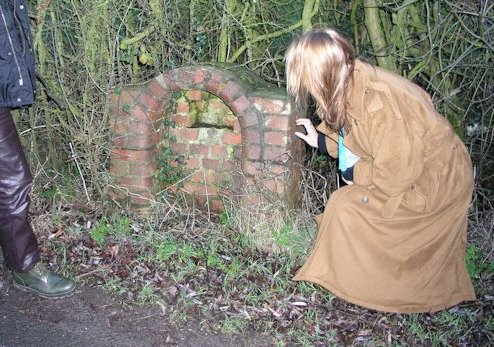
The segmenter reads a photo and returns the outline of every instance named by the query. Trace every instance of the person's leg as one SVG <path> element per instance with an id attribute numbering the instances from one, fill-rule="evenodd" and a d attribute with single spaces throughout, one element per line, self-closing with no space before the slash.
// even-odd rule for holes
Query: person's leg
<path id="1" fill-rule="evenodd" d="M 72 280 L 61 277 L 47 270 L 39 263 L 40 257 L 37 240 L 29 224 L 28 216 L 32 178 L 19 138 L 12 116 L 9 108 L 0 108 L 0 243 L 7 266 L 12 270 L 12 275 L 15 287 L 33 292 L 45 297 L 53 298 L 66 296 L 74 291 L 75 284 Z"/>
<path id="2" fill-rule="evenodd" d="M 39 253 L 37 240 L 28 221 L 28 213 L 30 200 L 29 195 L 32 182 L 31 174 L 19 140 L 18 134 L 9 109 L 0 107 L 0 241 L 7 266 L 15 271 L 24 272 L 30 271 L 39 260 Z"/>

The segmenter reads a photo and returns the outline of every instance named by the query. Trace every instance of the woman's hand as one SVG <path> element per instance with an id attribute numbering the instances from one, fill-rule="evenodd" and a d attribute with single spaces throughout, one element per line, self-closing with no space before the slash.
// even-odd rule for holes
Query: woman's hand
<path id="1" fill-rule="evenodd" d="M 310 120 L 311 119 L 304 118 L 300 118 L 296 120 L 296 124 L 299 126 L 303 126 L 305 128 L 306 134 L 299 132 L 295 132 L 295 135 L 303 140 L 310 146 L 316 148 L 318 148 L 318 133 Z"/>

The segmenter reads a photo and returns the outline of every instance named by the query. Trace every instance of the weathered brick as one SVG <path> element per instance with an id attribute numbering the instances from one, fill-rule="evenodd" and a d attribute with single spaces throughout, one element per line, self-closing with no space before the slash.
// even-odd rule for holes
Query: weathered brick
<path id="1" fill-rule="evenodd" d="M 186 163 L 186 167 L 190 169 L 196 169 L 201 168 L 202 162 L 199 157 L 191 156 L 187 158 Z"/>
<path id="2" fill-rule="evenodd" d="M 156 150 L 140 150 L 118 149 L 113 149 L 111 153 L 112 162 L 116 160 L 133 161 L 139 162 L 143 165 L 150 163 L 156 160 Z"/>
<path id="3" fill-rule="evenodd" d="M 261 123 L 259 119 L 259 114 L 256 112 L 252 111 L 248 111 L 246 112 L 245 112 L 241 115 L 239 115 L 240 125 L 241 123 L 242 128 L 246 128 L 253 127 L 261 125 Z"/>
<path id="4" fill-rule="evenodd" d="M 209 157 L 213 159 L 222 159 L 225 157 L 226 153 L 226 146 L 224 145 L 210 145 L 209 148 Z"/>
<path id="5" fill-rule="evenodd" d="M 190 112 L 189 111 L 189 103 L 184 101 L 181 101 L 177 103 L 176 113 L 181 114 Z"/>
<path id="6" fill-rule="evenodd" d="M 270 129 L 281 130 L 285 130 L 285 131 L 289 129 L 289 117 L 283 116 L 267 116 L 266 119 L 265 123 L 266 127 Z"/>
<path id="7" fill-rule="evenodd" d="M 131 188 L 150 188 L 153 186 L 154 182 L 154 178 L 152 177 L 121 177 L 119 180 L 120 185 L 124 186 L 130 189 Z"/>
<path id="8" fill-rule="evenodd" d="M 219 160 L 215 159 L 203 158 L 202 161 L 203 168 L 208 169 L 215 170 L 219 169 L 220 166 L 218 165 L 220 164 Z"/>
<path id="9" fill-rule="evenodd" d="M 242 136 L 244 139 L 246 143 L 259 144 L 261 143 L 261 136 L 260 132 L 256 129 L 249 128 L 247 129 L 243 129 L 242 132 Z"/>
<path id="10" fill-rule="evenodd" d="M 260 160 L 261 158 L 261 147 L 258 145 L 250 144 L 246 146 L 245 145 L 244 150 L 245 154 L 248 160 Z"/>
<path id="11" fill-rule="evenodd" d="M 254 176 L 262 174 L 262 164 L 257 162 L 247 161 L 245 161 L 242 166 L 242 171 L 246 174 Z"/>
<path id="12" fill-rule="evenodd" d="M 249 100 L 245 95 L 242 95 L 236 99 L 229 105 L 232 111 L 236 114 L 238 114 L 243 112 L 247 110 L 250 105 L 250 101 Z"/>
<path id="13" fill-rule="evenodd" d="M 164 82 L 165 80 L 162 78 L 158 78 L 159 76 L 157 78 L 153 79 L 148 83 L 148 87 L 154 96 L 158 98 L 164 99 L 168 98 L 167 91 L 159 81 L 159 80 Z"/>
<path id="14" fill-rule="evenodd" d="M 186 96 L 188 100 L 195 101 L 201 101 L 202 99 L 202 91 L 200 90 L 190 90 L 186 92 Z"/>
<path id="15" fill-rule="evenodd" d="M 231 81 L 228 81 L 224 87 L 219 92 L 219 94 L 220 98 L 224 100 L 227 104 L 229 104 L 234 100 L 236 95 L 240 92 L 240 87 L 238 84 Z"/>
<path id="16" fill-rule="evenodd" d="M 184 139 L 191 141 L 197 141 L 198 139 L 199 129 L 197 128 L 183 128 L 185 129 L 181 129 L 180 132 L 183 136 Z"/>
<path id="17" fill-rule="evenodd" d="M 240 144 L 241 142 L 241 134 L 233 133 L 229 132 L 225 132 L 223 135 L 223 141 L 222 139 L 223 144 L 228 145 L 233 145 Z"/>
<path id="18" fill-rule="evenodd" d="M 233 128 L 234 132 L 238 133 L 241 132 L 241 129 L 239 121 L 237 117 L 235 117 L 233 121 Z"/>
<path id="19" fill-rule="evenodd" d="M 171 143 L 170 146 L 171 150 L 176 154 L 182 154 L 186 152 L 187 148 L 187 147 L 185 144 L 181 143 Z"/>
<path id="20" fill-rule="evenodd" d="M 190 151 L 191 155 L 205 157 L 207 157 L 209 153 L 209 146 L 204 144 L 191 144 L 190 147 Z"/>
<path id="21" fill-rule="evenodd" d="M 154 147 L 158 144 L 159 140 L 159 133 L 151 135 L 134 135 L 118 136 L 113 139 L 113 143 L 115 147 L 123 148 L 127 149 L 140 150 L 150 149 Z"/>
<path id="22" fill-rule="evenodd" d="M 274 179 L 271 179 L 267 180 L 263 180 L 262 185 L 269 190 L 274 193 L 283 194 L 284 192 L 284 187 L 283 183 L 279 180 Z"/>
<path id="23" fill-rule="evenodd" d="M 181 127 L 190 127 L 194 125 L 195 121 L 195 119 L 189 115 L 187 114 L 176 114 L 172 116 L 172 120 L 176 126 Z"/>
<path id="24" fill-rule="evenodd" d="M 266 144 L 284 146 L 287 144 L 287 137 L 286 133 L 282 132 L 265 132 L 264 135 L 265 142 Z"/>
<path id="25" fill-rule="evenodd" d="M 122 108 L 128 107 L 130 109 L 134 105 L 136 101 L 135 99 L 137 95 L 136 91 L 132 89 L 123 89 L 120 95 L 119 101 L 119 105 L 121 109 Z"/>
<path id="26" fill-rule="evenodd" d="M 256 97 L 250 97 L 252 102 L 260 112 L 267 114 L 286 114 L 286 110 L 287 100 L 274 99 L 270 98 Z"/>
<path id="27" fill-rule="evenodd" d="M 138 177 L 149 177 L 155 175 L 155 174 L 157 170 L 157 164 L 156 162 L 145 165 L 140 164 L 142 163 L 136 162 L 129 162 L 129 173 L 131 176 Z"/>
<path id="28" fill-rule="evenodd" d="M 264 160 L 280 162 L 284 162 L 287 160 L 288 156 L 286 151 L 283 147 L 265 146 L 264 150 L 263 157 Z"/>
<path id="29" fill-rule="evenodd" d="M 109 172 L 116 177 L 127 176 L 129 175 L 129 162 L 125 160 L 112 160 L 110 165 Z"/>
<path id="30" fill-rule="evenodd" d="M 198 69 L 195 74 L 194 83 L 199 84 L 203 82 L 205 78 L 205 74 L 203 70 Z"/>
<path id="31" fill-rule="evenodd" d="M 161 103 L 160 99 L 155 98 L 154 96 L 149 94 L 145 91 L 143 91 L 143 92 L 139 97 L 139 102 L 141 106 L 143 106 L 144 109 L 149 110 L 159 110 L 161 107 Z"/>

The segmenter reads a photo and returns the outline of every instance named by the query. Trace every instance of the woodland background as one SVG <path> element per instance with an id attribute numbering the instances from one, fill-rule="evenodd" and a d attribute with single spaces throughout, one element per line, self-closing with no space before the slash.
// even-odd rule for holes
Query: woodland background
<path id="1" fill-rule="evenodd" d="M 105 95 L 115 87 L 142 82 L 174 67 L 201 62 L 230 62 L 245 65 L 264 79 L 280 87 L 284 86 L 284 51 L 293 38 L 313 26 L 333 25 L 352 41 L 358 54 L 367 57 L 376 64 L 394 71 L 419 84 L 429 92 L 438 110 L 450 121 L 469 149 L 476 168 L 476 184 L 470 219 L 469 250 L 477 281 L 486 293 L 492 289 L 494 165 L 493 96 L 494 2 L 485 0 L 174 0 L 29 0 L 39 80 L 38 96 L 35 106 L 16 113 L 16 119 L 35 175 L 34 212 L 38 217 L 50 214 L 50 226 L 39 226 L 40 233 L 46 229 L 46 240 L 58 229 L 79 227 L 91 235 L 90 247 L 106 252 L 111 245 L 112 231 L 121 227 L 134 233 L 147 229 L 124 210 L 114 215 L 115 208 L 105 199 L 110 180 L 107 174 L 109 137 Z M 48 255 L 53 254 L 53 264 L 66 266 L 66 271 L 73 274 L 83 272 L 82 260 L 60 260 L 57 255 L 61 246 L 76 258 L 78 250 L 66 245 L 75 242 L 75 236 L 67 235 L 60 244 L 46 245 Z M 320 168 L 328 162 L 315 156 L 307 161 L 308 179 L 312 184 L 315 179 L 335 182 L 335 171 Z M 108 274 L 97 278 L 96 282 L 118 292 L 125 275 Z M 219 216 L 219 222 L 230 229 L 247 220 L 230 210 Z M 460 343 L 462 338 L 473 339 L 494 333 L 492 316 L 483 335 L 459 334 L 446 337 Z M 275 227 L 278 237 L 297 223 L 285 221 L 281 228 Z M 172 212 L 161 213 L 179 220 L 184 210 Z M 157 220 L 159 227 L 173 229 L 168 221 Z M 155 300 L 160 291 L 155 286 L 149 302 Z M 304 206 L 310 215 L 320 207 Z M 69 215 L 69 211 L 80 211 L 85 217 Z M 135 283 L 133 289 L 139 297 L 141 291 Z M 415 316 L 413 324 L 421 322 L 421 316 Z M 486 307 L 492 308 L 491 296 Z M 277 243 L 282 249 L 290 245 Z M 98 239 L 97 229 L 104 235 Z"/>

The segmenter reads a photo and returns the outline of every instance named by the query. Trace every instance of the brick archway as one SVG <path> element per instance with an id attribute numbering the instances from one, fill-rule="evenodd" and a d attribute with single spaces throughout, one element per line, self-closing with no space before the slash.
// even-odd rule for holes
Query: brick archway
<path id="1" fill-rule="evenodd" d="M 299 115 L 292 106 L 284 90 L 270 85 L 259 78 L 246 68 L 228 64 L 213 65 L 186 66 L 168 71 L 142 85 L 126 87 L 109 94 L 109 106 L 110 126 L 113 134 L 110 170 L 119 191 L 116 198 L 129 198 L 132 206 L 137 209 L 146 208 L 153 199 L 154 195 L 159 188 L 154 175 L 157 169 L 157 157 L 161 135 L 161 125 L 173 92 L 192 90 L 208 92 L 220 98 L 231 110 L 237 118 L 240 126 L 241 142 L 239 164 L 246 180 L 242 184 L 247 185 L 262 181 L 265 188 L 292 202 L 296 200 L 299 178 L 298 170 L 294 167 L 294 163 L 302 161 L 304 154 L 304 145 L 293 136 L 295 120 Z M 250 201 L 256 196 L 247 196 Z M 246 187 L 235 187 L 241 189 Z"/>

